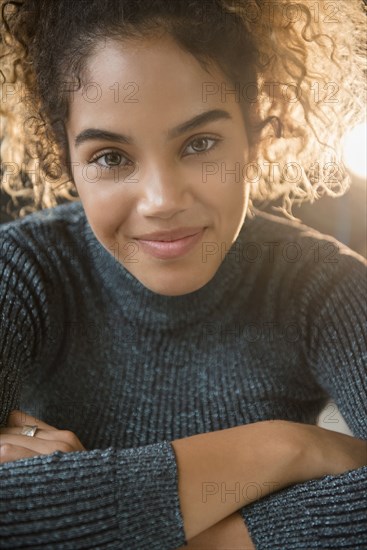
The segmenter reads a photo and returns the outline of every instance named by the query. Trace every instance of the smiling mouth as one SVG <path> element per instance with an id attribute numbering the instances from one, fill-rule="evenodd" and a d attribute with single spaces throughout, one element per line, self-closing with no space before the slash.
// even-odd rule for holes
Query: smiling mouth
<path id="1" fill-rule="evenodd" d="M 196 234 L 206 228 L 202 226 L 197 226 L 195 227 L 184 227 L 162 231 L 158 231 L 144 234 L 140 236 L 135 237 L 135 239 L 145 241 L 159 241 L 163 242 L 179 240 L 192 235 Z"/>
<path id="2" fill-rule="evenodd" d="M 182 238 L 169 241 L 137 239 L 137 241 L 141 246 L 143 251 L 154 257 L 161 259 L 170 259 L 180 257 L 186 254 L 195 247 L 195 246 L 202 238 L 206 228 L 202 228 L 202 230 L 194 234 Z"/>

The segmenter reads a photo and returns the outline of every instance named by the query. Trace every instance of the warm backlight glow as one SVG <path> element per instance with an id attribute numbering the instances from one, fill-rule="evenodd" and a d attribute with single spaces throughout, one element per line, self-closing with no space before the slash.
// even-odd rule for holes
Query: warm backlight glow
<path id="1" fill-rule="evenodd" d="M 367 179 L 367 122 L 365 122 L 356 126 L 345 135 L 344 139 L 343 152 L 344 162 L 349 171 L 362 179 Z"/>

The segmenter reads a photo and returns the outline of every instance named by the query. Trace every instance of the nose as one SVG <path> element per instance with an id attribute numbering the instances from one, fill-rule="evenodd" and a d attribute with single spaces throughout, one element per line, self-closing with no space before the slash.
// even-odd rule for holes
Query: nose
<path id="1" fill-rule="evenodd" d="M 149 174 L 141 174 L 141 196 L 137 208 L 139 214 L 146 217 L 171 218 L 176 214 L 189 208 L 192 203 L 192 196 L 188 185 L 184 183 L 182 174 L 180 175 L 179 171 L 172 169 L 164 167 L 149 169 Z"/>

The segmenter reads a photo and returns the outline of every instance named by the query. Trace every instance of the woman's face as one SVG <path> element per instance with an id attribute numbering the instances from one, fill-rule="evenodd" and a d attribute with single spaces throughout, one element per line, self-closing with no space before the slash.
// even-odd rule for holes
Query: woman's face
<path id="1" fill-rule="evenodd" d="M 194 57 L 180 49 L 172 39 L 167 37 L 123 44 L 107 41 L 89 61 L 87 83 L 73 94 L 70 103 L 70 113 L 66 126 L 74 181 L 89 223 L 97 239 L 133 275 L 145 286 L 156 293 L 173 296 L 194 292 L 211 280 L 238 235 L 246 215 L 249 188 L 243 177 L 243 168 L 248 160 L 248 144 L 240 106 L 232 85 L 217 67 L 213 65 L 209 75 Z M 178 235 L 151 237 L 145 235 L 155 232 L 168 232 L 186 227 L 185 235 L 197 235 L 177 240 Z"/>

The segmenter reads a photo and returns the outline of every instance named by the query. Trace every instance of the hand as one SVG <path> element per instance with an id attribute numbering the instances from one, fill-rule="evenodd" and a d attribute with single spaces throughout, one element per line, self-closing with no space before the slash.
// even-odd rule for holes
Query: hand
<path id="1" fill-rule="evenodd" d="M 66 430 L 59 430 L 44 422 L 39 419 L 29 415 L 22 411 L 15 409 L 9 413 L 6 427 L 0 428 L 0 463 L 10 462 L 24 458 L 50 454 L 58 450 L 63 452 L 86 451 L 78 438 L 73 432 Z M 37 433 L 32 437 L 20 434 L 23 425 L 38 425 Z"/>

